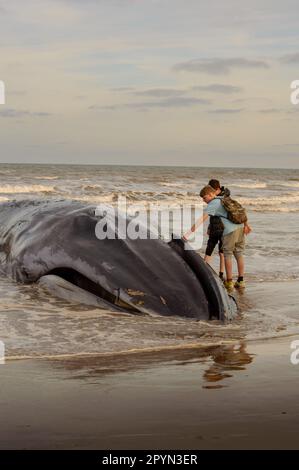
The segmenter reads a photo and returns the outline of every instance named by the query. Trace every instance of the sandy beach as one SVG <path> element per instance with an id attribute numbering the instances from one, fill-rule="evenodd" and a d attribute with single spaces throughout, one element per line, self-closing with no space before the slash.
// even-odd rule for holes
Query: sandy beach
<path id="1" fill-rule="evenodd" d="M 299 383 L 299 367 L 290 363 L 290 343 L 296 337 L 285 337 L 280 339 L 225 345 L 203 350 L 194 348 L 137 355 L 133 353 L 113 359 L 94 357 L 48 360 L 50 359 L 9 361 L 0 368 L 1 380 L 0 402 L 2 423 L 0 441 L 1 449 L 202 449 L 293 449 L 298 447 L 299 413 L 298 391 Z"/>

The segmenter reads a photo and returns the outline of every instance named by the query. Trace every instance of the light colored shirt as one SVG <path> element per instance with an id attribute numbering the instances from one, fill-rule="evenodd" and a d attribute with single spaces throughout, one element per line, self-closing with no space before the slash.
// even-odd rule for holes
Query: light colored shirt
<path id="1" fill-rule="evenodd" d="M 204 209 L 204 213 L 208 214 L 210 216 L 217 216 L 221 217 L 222 223 L 223 221 L 224 229 L 223 236 L 227 235 L 232 232 L 241 227 L 242 227 L 243 224 L 236 224 L 227 219 L 228 214 L 221 202 L 221 198 L 217 197 L 217 198 L 211 200 Z"/>

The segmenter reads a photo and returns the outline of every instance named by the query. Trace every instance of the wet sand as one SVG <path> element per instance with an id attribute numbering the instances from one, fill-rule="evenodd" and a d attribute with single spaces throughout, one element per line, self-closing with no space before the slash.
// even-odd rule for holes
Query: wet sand
<path id="1" fill-rule="evenodd" d="M 281 339 L 226 345 L 203 350 L 199 348 L 161 353 L 150 353 L 113 359 L 91 358 L 61 360 L 24 360 L 10 361 L 0 366 L 1 380 L 0 400 L 1 418 L 0 449 L 221 449 L 287 449 L 298 448 L 299 414 L 299 367 L 290 363 L 290 342 L 297 337 L 286 337 Z"/>

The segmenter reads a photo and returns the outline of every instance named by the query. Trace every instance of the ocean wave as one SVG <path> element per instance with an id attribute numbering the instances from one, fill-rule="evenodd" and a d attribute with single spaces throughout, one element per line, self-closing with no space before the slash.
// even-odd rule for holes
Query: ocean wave
<path id="1" fill-rule="evenodd" d="M 299 192 L 292 192 L 294 193 L 289 193 L 277 195 L 278 196 L 258 197 L 252 198 L 242 197 L 238 197 L 238 201 L 242 204 L 245 205 L 254 206 L 258 205 L 266 208 L 268 206 L 276 206 L 274 205 L 280 206 L 281 204 L 294 203 L 292 204 L 299 202 Z"/>
<path id="2" fill-rule="evenodd" d="M 96 185 L 86 186 L 84 190 L 75 188 L 69 188 L 57 186 L 37 185 L 2 185 L 0 188 L 0 201 L 8 200 L 4 195 L 8 194 L 16 199 L 23 198 L 25 193 L 30 197 L 38 197 L 38 194 L 48 195 L 46 197 L 61 197 L 93 204 L 94 203 L 106 203 L 116 207 L 119 200 L 125 201 L 127 205 L 134 205 L 134 207 L 147 208 L 151 207 L 160 208 L 177 208 L 185 206 L 193 206 L 197 208 L 203 207 L 202 201 L 198 193 L 187 191 L 183 192 L 167 191 L 135 191 L 131 190 L 127 191 L 103 191 L 101 187 Z M 247 210 L 255 212 L 299 212 L 299 192 L 295 191 L 290 193 L 265 197 L 246 197 L 241 196 L 236 198 Z"/>
<path id="3" fill-rule="evenodd" d="M 259 182 L 250 183 L 244 182 L 246 183 L 232 183 L 228 186 L 231 187 L 236 187 L 252 189 L 261 189 L 266 188 L 268 187 L 267 183 Z"/>
<path id="4" fill-rule="evenodd" d="M 33 179 L 44 180 L 57 180 L 58 178 L 58 176 L 46 176 L 40 175 L 42 176 L 36 176 L 32 177 Z"/>
<path id="5" fill-rule="evenodd" d="M 99 194 L 98 196 L 92 195 L 77 195 L 72 197 L 73 201 L 74 200 L 91 203 L 107 203 L 113 205 L 117 203 L 118 196 L 114 193 L 109 193 L 111 194 Z"/>
<path id="6" fill-rule="evenodd" d="M 0 186 L 0 193 L 7 194 L 18 194 L 23 193 L 21 194 L 30 193 L 44 193 L 53 192 L 55 191 L 55 187 L 51 186 L 41 185 L 11 185 L 8 184 Z"/>
<path id="7" fill-rule="evenodd" d="M 139 207 L 150 206 L 165 208 L 177 208 L 186 205 L 199 207 L 203 206 L 199 193 L 186 185 L 185 190 L 180 188 L 175 181 L 159 181 L 160 187 L 147 188 L 143 190 L 138 188 L 135 189 L 119 187 L 115 181 L 109 190 L 104 182 L 97 182 L 91 179 L 85 178 L 83 185 L 81 180 L 74 180 L 68 183 L 64 181 L 55 182 L 55 184 L 17 184 L 0 184 L 0 194 L 4 202 L 3 196 L 8 195 L 17 199 L 21 197 L 40 197 L 39 195 L 47 195 L 47 197 L 64 197 L 89 203 L 105 203 L 113 205 L 118 204 L 118 198 L 126 198 L 127 204 L 141 205 Z M 235 198 L 250 211 L 257 212 L 299 212 L 299 191 L 288 189 L 274 191 L 271 182 L 271 192 L 262 198 L 263 190 L 268 184 L 260 181 L 246 180 L 244 182 L 236 181 L 229 186 L 249 189 Z M 289 184 L 299 188 L 299 181 L 274 181 L 273 185 L 280 184 L 287 188 Z M 254 188 L 262 188 L 255 198 L 254 193 L 249 190 Z M 39 178 L 56 180 L 57 176 L 44 176 Z"/>
<path id="8" fill-rule="evenodd" d="M 220 340 L 214 342 L 208 341 L 201 343 L 185 343 L 169 345 L 163 345 L 163 344 L 151 347 L 143 347 L 124 350 L 105 351 L 101 352 L 93 351 L 89 352 L 87 351 L 56 354 L 44 354 L 40 353 L 30 354 L 24 354 L 20 353 L 13 355 L 7 355 L 4 359 L 8 361 L 10 360 L 45 359 L 60 360 L 58 359 L 89 358 L 107 358 L 112 357 L 140 355 L 152 353 L 161 353 L 171 351 L 198 350 L 219 346 L 230 345 L 238 343 L 239 339 L 232 339 L 230 340 L 226 339 Z"/>
<path id="9" fill-rule="evenodd" d="M 119 198 L 126 199 L 127 204 L 131 204 L 143 206 L 165 207 L 180 207 L 184 205 L 189 206 L 203 207 L 203 203 L 197 193 L 187 192 L 173 192 L 127 191 L 116 192 L 91 194 L 77 194 L 73 199 L 89 202 L 98 202 L 109 203 L 116 206 Z M 257 212 L 299 212 L 299 193 L 295 192 L 289 194 L 265 197 L 238 197 L 237 200 L 249 210 Z"/>
<path id="10" fill-rule="evenodd" d="M 170 187 L 182 187 L 182 184 L 181 183 L 173 182 L 161 182 L 159 183 L 161 186 Z"/>
<path id="11" fill-rule="evenodd" d="M 157 193 L 148 194 L 150 193 L 131 194 L 126 192 L 119 193 L 99 194 L 97 196 L 91 195 L 78 195 L 72 198 L 72 199 L 84 202 L 95 203 L 106 203 L 112 206 L 117 206 L 119 201 L 121 206 L 126 202 L 127 207 L 132 206 L 137 210 L 153 208 L 164 210 L 163 209 L 179 208 L 185 206 L 190 206 L 198 208 L 202 207 L 203 205 L 201 201 L 198 197 L 187 196 L 183 194 L 179 195 L 172 195 Z"/>
<path id="12" fill-rule="evenodd" d="M 275 183 L 275 185 L 284 187 L 288 187 L 299 188 L 299 181 L 293 180 L 292 180 L 285 182 L 281 182 Z"/>
<path id="13" fill-rule="evenodd" d="M 239 325 L 229 327 L 230 335 L 225 336 L 225 326 L 215 324 L 211 325 L 213 331 L 207 327 L 206 332 L 201 339 L 196 341 L 186 341 L 178 338 L 177 342 L 170 345 L 162 343 L 147 347 L 142 345 L 119 350 L 113 349 L 116 345 L 111 345 L 112 349 L 105 351 L 88 351 L 84 350 L 77 352 L 70 351 L 54 352 L 45 352 L 42 350 L 31 352 L 24 350 L 13 350 L 6 355 L 5 360 L 10 361 L 33 360 L 51 360 L 55 361 L 97 359 L 97 366 L 99 366 L 101 358 L 107 367 L 107 361 L 113 359 L 118 361 L 117 365 L 119 366 L 122 359 L 132 357 L 136 360 L 143 359 L 143 362 L 154 360 L 159 362 L 165 360 L 170 360 L 172 354 L 179 354 L 178 358 L 182 361 L 182 354 L 190 352 L 196 353 L 196 358 L 200 357 L 201 353 L 206 354 L 217 348 L 231 348 L 238 345 L 246 339 L 246 343 L 275 339 L 290 338 L 298 335 L 299 330 L 297 321 L 292 320 L 286 322 L 284 317 L 276 318 L 270 316 L 265 322 L 259 322 L 258 318 L 260 311 L 252 310 L 250 314 L 254 319 L 253 323 L 257 329 L 253 331 L 249 328 L 253 326 L 252 321 L 248 321 L 249 318 L 243 317 L 243 327 L 247 323 L 248 330 L 247 335 Z"/>
<path id="14" fill-rule="evenodd" d="M 251 208 L 252 213 L 253 212 L 261 212 L 267 213 L 271 212 L 276 213 L 295 213 L 299 212 L 299 206 L 298 208 L 282 207 L 272 208 L 274 207 L 267 207 L 261 206 L 263 207 L 259 207 Z"/>
<path id="15" fill-rule="evenodd" d="M 98 184 L 89 184 L 85 185 L 82 185 L 80 189 L 85 192 L 96 192 L 102 191 L 102 186 Z"/>

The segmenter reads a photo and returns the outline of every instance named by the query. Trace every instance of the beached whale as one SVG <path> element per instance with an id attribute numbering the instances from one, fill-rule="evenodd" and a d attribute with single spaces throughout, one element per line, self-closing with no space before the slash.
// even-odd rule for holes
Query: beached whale
<path id="1" fill-rule="evenodd" d="M 163 315 L 176 315 L 204 320 L 215 318 L 221 320 L 234 318 L 237 309 L 233 298 L 229 296 L 215 273 L 196 252 L 184 249 L 184 242 L 180 240 L 173 240 L 168 244 L 160 239 L 99 239 L 96 235 L 96 227 L 102 215 L 96 214 L 96 205 L 85 205 L 78 201 L 58 200 L 26 200 L 0 204 L 0 268 L 3 273 L 17 281 L 24 283 L 38 282 L 49 290 L 58 295 L 87 303 L 135 313 L 149 313 Z M 129 224 L 129 216 L 124 223 Z"/>

